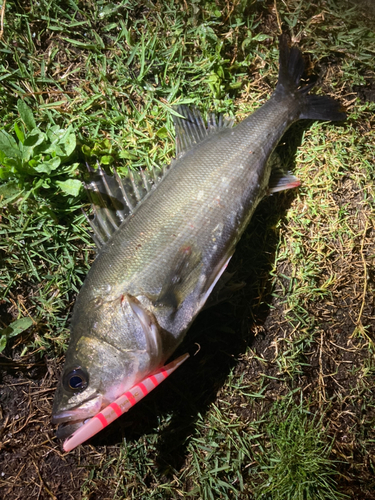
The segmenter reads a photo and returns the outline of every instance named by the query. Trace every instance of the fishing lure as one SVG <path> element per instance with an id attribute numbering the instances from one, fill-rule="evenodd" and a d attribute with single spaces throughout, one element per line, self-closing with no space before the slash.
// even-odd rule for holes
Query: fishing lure
<path id="1" fill-rule="evenodd" d="M 79 428 L 64 442 L 63 446 L 64 452 L 69 452 L 87 440 L 95 435 L 127 411 L 148 394 L 170 375 L 174 371 L 190 356 L 186 353 L 160 369 L 152 375 L 149 376 L 122 395 L 96 415 L 85 423 Z"/>

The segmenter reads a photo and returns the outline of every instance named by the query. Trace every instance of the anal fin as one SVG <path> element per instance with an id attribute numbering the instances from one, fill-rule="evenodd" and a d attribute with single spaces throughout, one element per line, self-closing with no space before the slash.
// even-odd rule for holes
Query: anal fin
<path id="1" fill-rule="evenodd" d="M 301 184 L 300 180 L 295 176 L 289 172 L 274 171 L 271 175 L 269 185 L 268 193 L 271 194 L 289 189 L 295 188 L 300 186 Z"/>
<path id="2" fill-rule="evenodd" d="M 268 162 L 271 167 L 271 174 L 269 182 L 268 194 L 271 194 L 293 188 L 299 187 L 301 183 L 299 179 L 290 172 L 285 169 L 282 164 L 279 155 L 274 151 L 269 158 Z"/>

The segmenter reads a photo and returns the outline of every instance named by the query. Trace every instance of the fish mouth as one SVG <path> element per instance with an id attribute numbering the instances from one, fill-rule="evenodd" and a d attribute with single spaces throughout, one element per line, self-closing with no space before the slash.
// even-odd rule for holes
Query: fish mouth
<path id="1" fill-rule="evenodd" d="M 69 437 L 84 424 L 92 418 L 93 417 L 90 417 L 85 420 L 75 422 L 63 423 L 59 425 L 56 431 L 56 437 L 59 439 L 65 439 Z"/>
<path id="2" fill-rule="evenodd" d="M 82 406 L 74 408 L 68 410 L 64 410 L 54 413 L 51 420 L 52 424 L 58 425 L 56 432 L 56 437 L 60 439 L 66 438 L 75 432 L 80 427 L 98 413 L 99 413 L 104 405 L 102 395 L 95 395 L 94 397 L 87 401 Z"/>

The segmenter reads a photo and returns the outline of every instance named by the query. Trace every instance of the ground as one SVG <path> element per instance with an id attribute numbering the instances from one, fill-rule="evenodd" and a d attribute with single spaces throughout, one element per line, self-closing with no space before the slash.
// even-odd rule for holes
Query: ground
<path id="1" fill-rule="evenodd" d="M 307 78 L 315 75 L 322 91 L 342 101 L 349 118 L 341 124 L 298 122 L 284 135 L 277 150 L 283 164 L 301 179 L 301 188 L 264 198 L 241 240 L 229 267 L 233 281 L 245 283 L 229 300 L 202 311 L 176 355 L 188 351 L 193 355 L 181 368 L 137 406 L 89 442 L 65 454 L 50 422 L 52 402 L 63 364 L 70 315 L 76 294 L 94 256 L 80 209 L 86 198 L 67 198 L 68 208 L 53 203 L 47 194 L 30 195 L 26 211 L 13 202 L 3 206 L 1 214 L 1 319 L 4 327 L 22 316 L 33 318 L 33 326 L 9 340 L 0 357 L 0 498 L 114 499 L 118 498 L 271 499 L 344 498 L 363 500 L 375 499 L 375 328 L 374 127 L 375 77 L 373 61 L 375 38 L 371 9 L 353 3 L 321 1 L 302 7 L 297 2 L 177 3 L 68 4 L 65 12 L 77 12 L 70 21 L 46 3 L 46 16 L 34 6 L 11 4 L 15 11 L 5 9 L 5 27 L 1 50 L 3 82 L 2 121 L 7 132 L 17 116 L 16 98 L 24 97 L 42 124 L 50 120 L 62 127 L 74 124 L 78 148 L 97 146 L 99 160 L 112 155 L 116 163 L 138 164 L 173 155 L 173 138 L 163 105 L 191 97 L 206 110 L 214 106 L 241 119 L 267 99 L 277 80 L 277 35 L 281 26 L 307 55 Z M 180 41 L 192 49 L 175 61 L 174 45 L 180 50 Z M 159 51 L 152 29 L 168 42 Z M 134 75 L 113 63 L 126 58 Z M 126 43 L 112 31 L 123 25 Z M 117 114 L 105 110 L 115 105 Z M 136 55 L 145 46 L 143 58 Z M 25 66 L 28 55 L 32 69 Z M 106 53 L 106 70 L 101 56 Z"/>

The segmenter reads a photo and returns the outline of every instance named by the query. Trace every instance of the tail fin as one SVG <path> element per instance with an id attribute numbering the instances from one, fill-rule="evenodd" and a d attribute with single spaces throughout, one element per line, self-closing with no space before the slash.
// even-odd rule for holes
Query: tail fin
<path id="1" fill-rule="evenodd" d="M 279 36 L 279 77 L 277 86 L 275 92 L 280 95 L 288 95 L 295 94 L 296 98 L 300 100 L 301 104 L 300 119 L 308 119 L 334 121 L 345 120 L 347 115 L 339 102 L 327 96 L 306 95 L 308 91 L 312 88 L 312 85 L 307 85 L 299 89 L 300 80 L 304 70 L 304 61 L 300 50 L 295 46 L 289 49 L 287 38 L 285 34 Z"/>

